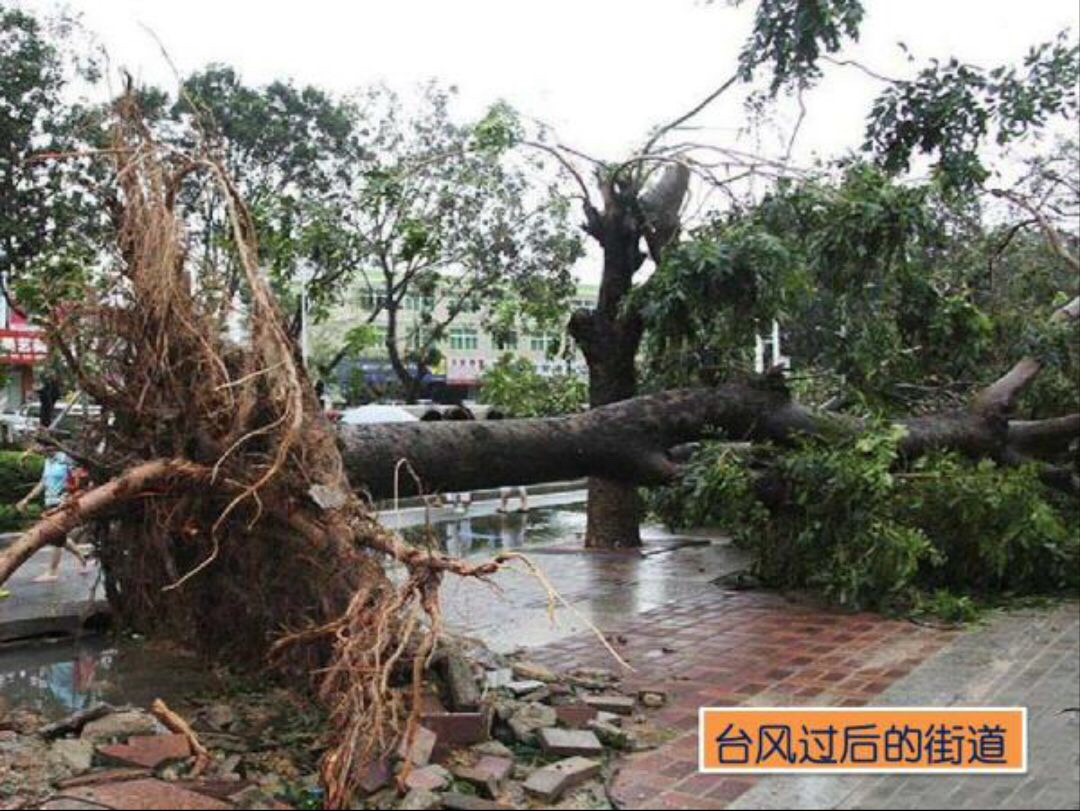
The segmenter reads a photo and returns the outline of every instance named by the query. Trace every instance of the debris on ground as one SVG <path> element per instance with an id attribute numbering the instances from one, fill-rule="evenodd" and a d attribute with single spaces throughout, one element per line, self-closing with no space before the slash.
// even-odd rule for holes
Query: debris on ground
<path id="1" fill-rule="evenodd" d="M 580 668 L 563 674 L 516 655 L 506 657 L 445 641 L 432 662 L 410 746 L 401 741 L 388 756 L 370 762 L 354 807 L 415 809 L 574 808 L 611 808 L 604 786 L 618 754 L 660 746 L 670 733 L 651 724 L 645 712 L 665 705 L 668 696 L 662 687 L 625 685 L 613 671 Z M 322 749 L 323 715 L 303 697 L 286 689 L 262 689 L 191 699 L 177 713 L 158 700 L 147 710 L 98 704 L 53 722 L 19 709 L 0 709 L 0 808 L 315 808 L 323 802 L 316 768 Z"/>

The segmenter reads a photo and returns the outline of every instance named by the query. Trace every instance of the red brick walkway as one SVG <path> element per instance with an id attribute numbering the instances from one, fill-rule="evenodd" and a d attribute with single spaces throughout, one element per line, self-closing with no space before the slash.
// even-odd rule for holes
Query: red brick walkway
<path id="1" fill-rule="evenodd" d="M 752 786 L 754 778 L 697 774 L 697 719 L 700 706 L 820 704 L 862 706 L 947 643 L 951 634 L 871 614 L 844 614 L 786 600 L 778 595 L 753 592 L 724 592 L 719 589 L 629 618 L 621 628 L 603 628 L 636 672 L 623 675 L 626 688 L 658 687 L 668 692 L 668 705 L 650 716 L 657 725 L 674 730 L 674 737 L 658 749 L 624 759 L 612 786 L 613 799 L 624 808 L 722 808 Z M 530 657 L 558 668 L 589 667 L 613 668 L 612 660 L 593 636 L 581 635 L 530 652 Z"/>

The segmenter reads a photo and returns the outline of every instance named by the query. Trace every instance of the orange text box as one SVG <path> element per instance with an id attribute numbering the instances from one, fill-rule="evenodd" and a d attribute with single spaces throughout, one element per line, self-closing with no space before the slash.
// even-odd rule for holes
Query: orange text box
<path id="1" fill-rule="evenodd" d="M 846 708 L 794 707 L 772 708 L 746 707 L 742 708 L 701 708 L 699 720 L 699 765 L 702 772 L 957 772 L 1022 773 L 1027 769 L 1026 708 L 921 708 L 876 707 Z"/>

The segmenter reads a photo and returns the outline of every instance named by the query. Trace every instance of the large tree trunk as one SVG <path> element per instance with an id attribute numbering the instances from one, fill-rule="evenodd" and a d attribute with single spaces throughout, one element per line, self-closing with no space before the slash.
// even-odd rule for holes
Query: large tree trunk
<path id="1" fill-rule="evenodd" d="M 586 231 L 598 241 L 603 251 L 603 271 L 596 309 L 576 311 L 568 328 L 585 356 L 590 376 L 590 406 L 596 409 L 637 395 L 636 358 L 642 336 L 641 316 L 627 305 L 634 277 L 646 258 L 640 246 L 644 237 L 655 262 L 666 245 L 677 236 L 680 225 L 680 209 L 688 188 L 689 172 L 684 165 L 673 163 L 666 165 L 643 190 L 637 171 L 613 171 L 598 178 L 604 208 L 597 210 L 589 201 L 585 201 Z M 590 480 L 585 547 L 605 549 L 640 547 L 641 541 L 639 526 L 642 509 L 636 486 L 623 480 L 595 477 Z"/>
<path id="2" fill-rule="evenodd" d="M 746 383 L 728 383 L 712 388 L 677 390 L 625 400 L 578 415 L 545 419 L 480 422 L 403 423 L 342 427 L 343 458 L 351 481 L 378 498 L 517 484 L 521 485 L 586 476 L 630 490 L 639 485 L 665 484 L 680 474 L 680 466 L 670 451 L 719 428 L 728 439 L 788 443 L 801 436 L 833 438 L 858 434 L 866 428 L 857 418 L 812 410 L 792 401 L 778 381 L 769 379 Z M 974 399 L 971 408 L 902 420 L 906 433 L 899 450 L 910 459 L 935 449 L 952 449 L 974 458 L 995 458 L 1003 461 L 1059 454 L 1080 431 L 1080 415 L 1037 422 L 1007 422 L 1007 412 L 1016 394 L 1032 377 L 1015 371 Z"/>
<path id="3" fill-rule="evenodd" d="M 609 183 L 604 186 L 604 212 L 588 210 L 590 232 L 601 244 L 605 258 L 597 307 L 593 311 L 580 310 L 574 313 L 569 326 L 570 332 L 584 354 L 589 370 L 589 403 L 594 409 L 632 397 L 637 393 L 636 358 L 642 332 L 640 319 L 636 313 L 625 312 L 622 306 L 631 289 L 633 276 L 645 258 L 639 248 L 641 232 L 629 199 Z M 627 482 L 594 477 L 589 484 L 586 547 L 606 549 L 639 547 L 641 543 L 639 527 L 641 511 L 640 498 L 634 485 Z"/>

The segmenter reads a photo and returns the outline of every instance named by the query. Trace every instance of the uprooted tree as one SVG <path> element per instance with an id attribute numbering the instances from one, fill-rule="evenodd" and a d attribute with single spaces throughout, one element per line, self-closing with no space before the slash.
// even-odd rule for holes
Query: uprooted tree
<path id="1" fill-rule="evenodd" d="M 260 662 L 267 653 L 283 672 L 319 673 L 319 693 L 328 705 L 335 738 L 322 766 L 331 806 L 346 805 L 366 762 L 414 731 L 411 700 L 440 631 L 438 588 L 444 573 L 483 578 L 520 559 L 511 553 L 474 565 L 408 544 L 379 524 L 362 492 L 377 496 L 589 475 L 628 485 L 667 482 L 680 471 L 673 449 L 716 428 L 733 438 L 783 443 L 805 433 L 826 437 L 862 431 L 859 420 L 800 407 L 778 379 L 751 380 L 630 399 L 575 416 L 542 420 L 355 427 L 338 436 L 323 416 L 259 265 L 255 230 L 233 182 L 210 153 L 183 154 L 161 148 L 143 127 L 130 94 L 119 101 L 112 145 L 103 155 L 113 162 L 115 249 L 110 265 L 84 289 L 72 291 L 47 317 L 47 332 L 84 390 L 108 415 L 70 452 L 90 468 L 97 485 L 51 512 L 0 555 L 0 584 L 36 551 L 78 525 L 90 523 L 105 573 L 108 597 L 122 623 L 185 640 L 218 657 Z M 1009 422 L 1010 406 L 1040 366 L 1028 357 L 963 410 L 905 419 L 902 452 L 911 457 L 939 447 L 1002 460 L 1041 455 L 1080 431 L 1080 416 L 1030 423 Z M 233 249 L 245 283 L 246 325 L 241 334 L 226 327 L 231 308 L 215 269 L 189 256 L 179 187 L 197 175 L 227 199 Z M 404 577 L 391 579 L 387 565 L 403 566 Z M 1080 304 L 1074 300 L 1059 317 L 1074 316 Z"/>

